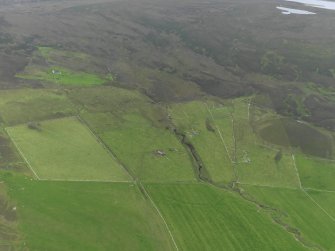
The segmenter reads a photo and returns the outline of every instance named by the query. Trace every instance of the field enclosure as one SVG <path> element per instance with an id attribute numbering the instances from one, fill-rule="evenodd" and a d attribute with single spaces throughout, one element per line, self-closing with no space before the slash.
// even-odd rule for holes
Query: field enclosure
<path id="1" fill-rule="evenodd" d="M 24 233 L 24 247 L 28 246 L 30 250 L 39 251 L 63 251 L 67 250 L 76 251 L 130 250 L 153 251 L 157 250 L 168 251 L 174 250 L 171 241 L 161 220 L 152 207 L 144 199 L 137 187 L 132 183 L 81 182 L 56 182 L 31 180 L 16 176 L 5 178 L 10 190 L 9 195 L 19 202 L 16 204 L 19 220 L 19 231 Z"/>
<path id="2" fill-rule="evenodd" d="M 39 129 L 30 129 L 26 124 L 7 128 L 8 133 L 24 158 L 32 170 L 39 179 L 56 180 L 90 180 L 113 181 L 126 181 L 130 179 L 126 172 L 117 162 L 113 157 L 98 141 L 86 127 L 75 117 L 61 119 L 51 120 L 41 122 Z"/>
<path id="3" fill-rule="evenodd" d="M 323 250 L 334 250 L 335 246 L 334 240 L 335 236 L 335 222 L 333 210 L 334 206 L 334 199 L 332 193 L 324 192 L 305 191 L 297 189 L 292 189 L 278 188 L 243 186 L 254 198 L 263 203 L 277 209 L 277 212 L 282 215 L 274 216 L 279 220 L 296 228 L 300 233 L 306 245 Z"/>
<path id="4" fill-rule="evenodd" d="M 198 184 L 170 185 L 172 184 L 148 184 L 146 187 L 151 194 L 170 226 L 170 228 L 181 250 L 212 250 L 210 251 L 222 250 L 306 250 L 292 236 L 279 226 L 273 224 L 267 215 L 259 212 L 255 206 L 242 200 L 235 194 L 218 189 L 210 186 Z"/>

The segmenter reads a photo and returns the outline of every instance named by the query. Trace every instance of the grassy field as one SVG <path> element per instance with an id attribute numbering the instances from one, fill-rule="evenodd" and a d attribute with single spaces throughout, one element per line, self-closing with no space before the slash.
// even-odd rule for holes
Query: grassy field
<path id="1" fill-rule="evenodd" d="M 193 170 L 192 163 L 187 153 L 183 147 L 172 133 L 164 128 L 154 125 L 152 121 L 143 114 L 139 112 L 127 113 L 117 116 L 110 113 L 89 113 L 83 114 L 84 119 L 88 122 L 93 129 L 112 150 L 120 161 L 131 170 L 132 174 L 141 180 L 146 181 L 158 182 L 165 181 L 195 181 L 195 176 Z M 157 154 L 157 151 L 162 151 L 164 155 Z"/>
<path id="2" fill-rule="evenodd" d="M 314 199 L 316 203 L 318 203 L 334 220 L 332 221 L 335 221 L 335 192 L 322 191 L 316 190 L 307 189 L 308 194 Z"/>
<path id="3" fill-rule="evenodd" d="M 145 251 L 156 250 L 174 250 L 169 236 L 164 225 L 156 212 L 143 197 L 135 184 L 121 183 L 63 182 L 37 181 L 17 176 L 4 177 L 10 196 L 16 203 L 16 209 L 19 222 L 18 228 L 23 237 L 24 244 L 29 250 L 40 251 L 48 250 L 53 251 L 76 250 L 80 251 L 105 250 L 141 250 Z"/>
<path id="4" fill-rule="evenodd" d="M 198 184 L 190 185 L 191 184 L 179 185 L 146 184 L 146 186 L 153 199 L 158 206 L 167 221 L 181 251 L 182 250 L 261 250 L 306 250 L 294 238 L 294 237 L 279 226 L 273 223 L 269 217 L 262 212 L 258 212 L 255 206 L 244 201 L 236 195 L 210 186 Z"/>
<path id="5" fill-rule="evenodd" d="M 130 178 L 125 171 L 114 159 L 97 141 L 87 128 L 78 121 L 75 117 L 60 119 L 41 122 L 40 130 L 29 129 L 27 125 L 21 125 L 7 128 L 8 133 L 19 150 L 38 177 L 42 179 L 79 180 L 123 181 L 129 180 Z"/>
<path id="6" fill-rule="evenodd" d="M 330 190 L 335 190 L 335 161 L 330 161 L 314 158 L 307 157 L 301 154 L 298 155 L 296 155 L 296 164 L 299 171 L 300 176 L 301 180 L 303 186 L 309 188 L 321 189 Z"/>
<path id="7" fill-rule="evenodd" d="M 30 89 L 5 90 L 0 90 L 0 116 L 6 125 L 14 125 L 32 121 L 36 121 L 72 115 L 76 113 L 76 106 L 72 103 L 69 100 L 63 92 L 55 89 Z"/>
<path id="8" fill-rule="evenodd" d="M 301 190 L 277 188 L 264 188 L 249 186 L 245 186 L 246 190 L 258 200 L 271 206 L 282 210 L 286 216 L 283 220 L 284 220 L 300 230 L 304 238 L 326 250 L 335 250 L 335 245 L 334 241 L 335 235 L 335 221 L 331 218 L 312 200 L 310 198 L 306 193 Z"/>

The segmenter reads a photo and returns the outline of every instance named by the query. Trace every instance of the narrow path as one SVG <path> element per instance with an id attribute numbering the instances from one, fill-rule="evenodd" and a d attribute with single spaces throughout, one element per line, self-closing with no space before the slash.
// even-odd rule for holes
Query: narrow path
<path id="1" fill-rule="evenodd" d="M 304 187 L 305 190 L 315 191 L 322 192 L 331 193 L 335 193 L 335 191 L 334 190 L 330 190 L 318 189 L 314 188 Z"/>
<path id="2" fill-rule="evenodd" d="M 304 190 L 303 189 L 303 187 L 302 186 L 300 177 L 299 172 L 297 168 L 294 154 L 292 154 L 292 157 L 293 165 L 295 169 L 298 179 L 300 189 Z"/>
<path id="3" fill-rule="evenodd" d="M 333 222 L 335 222 L 335 218 L 330 215 L 325 209 L 310 196 L 304 189 L 302 189 L 306 196 L 317 206 L 330 218 Z"/>
<path id="4" fill-rule="evenodd" d="M 163 221 L 167 231 L 168 231 L 170 237 L 176 250 L 179 251 L 179 249 L 172 233 L 165 219 L 157 206 L 145 188 L 142 184 L 141 182 L 137 182 L 137 184 L 139 188 L 145 196 L 147 198 L 148 198 L 154 208 L 160 217 Z"/>
<path id="5" fill-rule="evenodd" d="M 261 184 L 250 183 L 236 182 L 237 184 L 249 186 L 254 186 L 258 187 L 271 188 L 286 189 L 296 190 L 300 190 L 300 188 L 292 187 L 276 186 L 267 185 Z"/>
<path id="6" fill-rule="evenodd" d="M 123 181 L 104 180 L 99 180 L 81 179 L 49 179 L 43 178 L 38 180 L 42 181 L 57 182 L 83 182 L 100 183 L 135 183 L 135 182 L 131 180 Z"/>

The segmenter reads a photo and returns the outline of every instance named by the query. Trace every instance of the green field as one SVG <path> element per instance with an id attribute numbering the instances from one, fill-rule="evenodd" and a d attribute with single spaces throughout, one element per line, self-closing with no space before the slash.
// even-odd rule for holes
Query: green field
<path id="1" fill-rule="evenodd" d="M 139 112 L 131 112 L 119 116 L 108 113 L 89 113 L 83 114 L 83 118 L 88 122 L 93 129 L 113 151 L 115 155 L 123 164 L 129 168 L 133 175 L 143 181 L 161 182 L 162 181 L 196 181 L 191 161 L 186 151 L 173 134 L 168 130 L 162 127 L 155 126 L 152 121 L 143 114 Z M 160 156 L 157 151 L 163 152 L 165 156 Z"/>
<path id="2" fill-rule="evenodd" d="M 10 197 L 16 202 L 17 213 L 19 222 L 18 228 L 23 240 L 21 241 L 29 250 L 40 251 L 62 251 L 69 250 L 73 251 L 127 250 L 151 251 L 158 250 L 174 250 L 171 240 L 161 219 L 153 208 L 143 197 L 137 187 L 131 183 L 65 182 L 37 181 L 22 177 L 12 176 L 5 178 Z"/>
<path id="3" fill-rule="evenodd" d="M 316 190 L 307 189 L 308 194 L 314 199 L 316 203 L 317 203 L 334 219 L 331 221 L 335 221 L 335 192 L 322 191 Z"/>
<path id="4" fill-rule="evenodd" d="M 6 125 L 14 125 L 32 121 L 36 121 L 72 115 L 76 114 L 76 106 L 72 103 L 69 100 L 63 91 L 52 89 L 33 89 L 23 88 L 25 89 L 5 90 L 0 90 L 0 116 Z"/>
<path id="5" fill-rule="evenodd" d="M 173 234 L 180 250 L 214 250 L 212 251 L 222 250 L 305 250 L 303 246 L 296 241 L 293 236 L 278 225 L 274 224 L 268 216 L 262 212 L 258 212 L 255 206 L 242 200 L 235 194 L 206 185 L 196 184 L 175 185 L 147 184 L 146 186 L 149 192 L 161 211 Z"/>
<path id="6" fill-rule="evenodd" d="M 311 188 L 329 190 L 335 190 L 335 162 L 330 160 L 325 160 L 314 158 L 307 157 L 301 154 L 296 156 L 296 164 L 299 171 L 300 176 L 301 180 L 303 186 L 307 188 Z"/>
<path id="7" fill-rule="evenodd" d="M 335 245 L 334 241 L 335 235 L 335 221 L 324 212 L 306 193 L 301 190 L 294 189 L 272 188 L 264 188 L 249 186 L 244 186 L 248 192 L 258 200 L 267 205 L 274 207 L 283 211 L 286 216 L 281 220 L 283 220 L 298 229 L 302 234 L 303 238 L 309 242 L 322 247 L 322 250 L 335 250 Z M 333 204 L 327 204 L 330 206 Z"/>
<path id="8" fill-rule="evenodd" d="M 74 117 L 52 120 L 41 122 L 40 130 L 29 129 L 27 125 L 21 125 L 7 128 L 6 130 L 21 153 L 32 169 L 40 179 L 61 180 L 90 180 L 113 181 L 128 181 L 130 178 L 125 171 L 115 160 L 107 150 L 102 147 L 86 126 L 85 126 Z"/>

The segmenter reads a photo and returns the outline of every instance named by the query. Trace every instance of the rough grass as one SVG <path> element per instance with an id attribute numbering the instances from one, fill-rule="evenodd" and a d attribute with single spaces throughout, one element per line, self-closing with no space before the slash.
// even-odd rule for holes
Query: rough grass
<path id="1" fill-rule="evenodd" d="M 264 188 L 248 186 L 246 190 L 261 202 L 281 210 L 288 216 L 284 218 L 284 220 L 300 230 L 302 233 L 304 238 L 320 246 L 325 250 L 335 250 L 335 245 L 334 241 L 335 235 L 335 222 L 325 213 L 301 190 L 277 188 Z"/>
<path id="2" fill-rule="evenodd" d="M 0 250 L 5 251 L 9 251 L 24 250 L 24 243 L 22 237 L 18 228 L 17 217 L 17 213 L 15 209 L 15 202 L 11 201 L 8 195 L 6 187 L 4 183 L 0 183 L 0 212 L 1 216 L 0 227 Z"/>
<path id="3" fill-rule="evenodd" d="M 274 158 L 278 151 L 279 150 L 273 150 L 260 146 L 256 146 L 248 148 L 248 157 L 252 161 L 249 163 L 239 163 L 238 166 L 239 181 L 243 183 L 259 185 L 264 185 L 282 187 L 299 187 L 299 181 L 297 173 L 295 169 L 293 161 L 291 155 L 283 153 L 283 156 L 279 162 L 276 162 Z"/>
<path id="4" fill-rule="evenodd" d="M 229 154 L 231 154 L 232 134 L 231 127 L 220 128 L 220 132 L 217 130 L 217 118 L 214 122 L 209 110 L 221 109 L 216 111 L 216 115 L 220 112 L 221 117 L 223 120 L 229 116 L 225 107 L 213 107 L 214 104 L 207 105 L 205 102 L 199 101 L 193 101 L 193 102 L 177 104 L 170 107 L 170 111 L 173 121 L 177 128 L 184 133 L 189 141 L 195 148 L 211 177 L 216 182 L 230 182 L 233 178 L 234 175 Z M 211 132 L 206 125 L 206 121 L 211 124 L 212 130 Z M 223 139 L 219 136 L 221 132 Z M 228 117 L 229 122 L 231 121 Z"/>
<path id="5" fill-rule="evenodd" d="M 68 94 L 69 98 L 76 104 L 80 105 L 88 111 L 93 112 L 112 112 L 115 114 L 137 110 L 141 107 L 147 107 L 151 105 L 151 100 L 147 97 L 134 90 L 130 90 L 108 86 L 97 86 L 89 88 L 84 88 L 73 90 Z"/>
<path id="6" fill-rule="evenodd" d="M 0 116 L 6 125 L 12 125 L 19 124 L 31 121 L 36 121 L 65 116 L 76 114 L 76 107 L 69 100 L 63 92 L 52 89 L 19 89 L 15 90 L 0 90 Z"/>
<path id="7" fill-rule="evenodd" d="M 294 238 L 294 237 L 279 226 L 273 223 L 267 215 L 261 212 L 257 212 L 257 208 L 253 205 L 246 202 L 234 194 L 205 185 L 198 184 L 190 185 L 177 185 L 147 184 L 146 186 L 168 223 L 180 250 L 253 250 L 305 250 Z"/>
<path id="8" fill-rule="evenodd" d="M 145 115 L 137 112 L 126 113 L 121 116 L 116 116 L 109 113 L 96 113 L 98 114 L 89 113 L 83 114 L 84 119 L 88 122 L 93 129 L 112 150 L 120 161 L 129 168 L 133 175 L 143 181 L 195 181 L 192 163 L 186 151 L 173 134 L 168 130 L 153 124 Z M 161 156 L 156 153 L 158 150 L 163 152 L 167 155 Z M 150 110 L 146 112 L 149 114 Z"/>
<path id="9" fill-rule="evenodd" d="M 296 164 L 299 171 L 300 178 L 303 186 L 309 188 L 321 189 L 328 190 L 335 190 L 335 162 L 331 161 L 308 157 L 301 154 L 296 155 Z"/>
<path id="10" fill-rule="evenodd" d="M 97 141 L 87 128 L 83 125 L 75 118 L 66 118 L 41 122 L 40 130 L 29 129 L 27 125 L 21 125 L 7 128 L 8 133 L 31 167 L 40 179 L 81 180 L 121 181 L 126 181 L 130 179 L 126 172 L 106 150 Z"/>
<path id="11" fill-rule="evenodd" d="M 325 132 L 319 128 L 310 126 L 309 124 L 305 123 L 298 122 L 290 119 L 282 119 L 274 119 L 273 121 L 269 121 L 268 125 L 263 127 L 259 132 L 261 137 L 265 140 L 273 144 L 285 146 L 289 146 L 301 149 L 303 153 L 315 156 L 328 158 L 333 156 L 332 149 L 333 145 L 332 139 L 330 134 Z"/>
<path id="12" fill-rule="evenodd" d="M 58 63 L 59 61 L 71 59 L 72 60 L 89 60 L 90 56 L 86 54 L 81 52 L 77 52 L 65 50 L 62 50 L 50 47 L 40 46 L 41 47 L 37 47 L 38 51 L 43 58 L 49 63 Z"/>
<path id="13" fill-rule="evenodd" d="M 149 251 L 154 250 L 174 250 L 170 238 L 162 221 L 149 203 L 143 197 L 135 185 L 126 183 L 105 183 L 36 181 L 17 176 L 5 177 L 11 199 L 16 201 L 17 212 L 19 220 L 19 229 L 23 236 L 25 245 L 29 250 L 40 251 L 62 251 L 69 250 L 73 251 L 127 250 Z"/>
<path id="14" fill-rule="evenodd" d="M 204 102 L 198 101 L 174 105 L 172 106 L 171 111 L 172 118 L 176 126 L 186 134 L 189 140 L 194 146 L 201 158 L 212 179 L 216 182 L 228 182 L 235 178 L 242 183 L 269 185 L 291 187 L 299 187 L 299 182 L 298 178 L 291 155 L 283 151 L 283 156 L 277 163 L 274 159 L 280 148 L 276 148 L 272 149 L 262 145 L 263 142 L 257 136 L 249 120 L 249 102 L 250 98 L 241 98 L 223 102 L 224 104 L 211 101 Z M 209 119 L 213 130 L 208 130 L 206 123 Z"/>
<path id="15" fill-rule="evenodd" d="M 258 137 L 255 131 L 253 121 L 256 113 L 258 117 L 267 116 L 273 117 L 272 113 L 260 110 L 254 107 L 251 107 L 248 113 L 248 102 L 242 100 L 238 102 L 234 101 L 234 137 L 236 144 L 235 156 L 237 161 L 236 165 L 239 179 L 239 182 L 244 183 L 273 186 L 286 187 L 299 187 L 299 181 L 292 157 L 288 149 L 265 145 L 263 141 Z M 276 162 L 275 157 L 279 151 L 282 151 L 282 157 Z M 282 137 L 285 138 L 285 133 Z"/>

